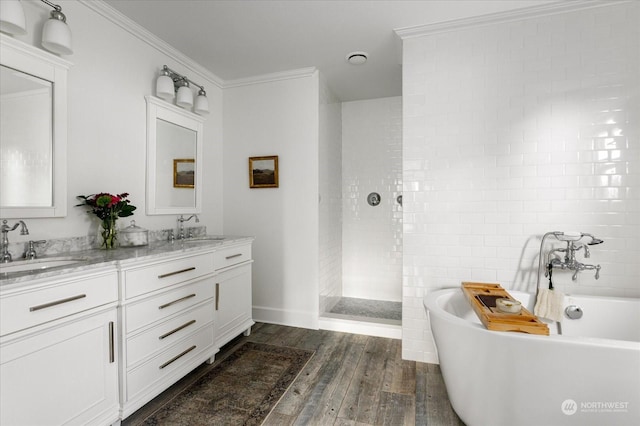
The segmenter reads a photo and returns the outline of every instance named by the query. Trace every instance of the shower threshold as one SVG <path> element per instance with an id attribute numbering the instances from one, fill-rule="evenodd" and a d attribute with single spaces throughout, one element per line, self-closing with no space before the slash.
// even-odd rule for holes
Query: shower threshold
<path id="1" fill-rule="evenodd" d="M 394 302 L 342 297 L 330 311 L 322 314 L 319 319 L 320 329 L 391 338 L 401 339 L 401 325 L 402 309 L 401 302 Z"/>

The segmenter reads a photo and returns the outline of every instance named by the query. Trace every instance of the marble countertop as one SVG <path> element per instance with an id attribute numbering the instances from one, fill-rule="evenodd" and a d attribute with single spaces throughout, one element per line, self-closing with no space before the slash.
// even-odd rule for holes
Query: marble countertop
<path id="1" fill-rule="evenodd" d="M 26 260 L 19 260 L 5 264 L 0 264 L 0 289 L 16 285 L 29 283 L 37 279 L 53 277 L 60 275 L 85 271 L 110 266 L 116 266 L 138 261 L 149 261 L 186 253 L 204 251 L 253 241 L 253 237 L 237 236 L 206 236 L 183 240 L 153 242 L 147 246 L 119 248 L 113 250 L 93 249 L 69 252 L 62 252 L 55 255 L 38 257 L 34 262 L 58 259 L 73 259 L 79 261 L 70 265 L 57 266 L 34 270 L 15 272 L 2 272 L 2 267 L 31 262 Z"/>

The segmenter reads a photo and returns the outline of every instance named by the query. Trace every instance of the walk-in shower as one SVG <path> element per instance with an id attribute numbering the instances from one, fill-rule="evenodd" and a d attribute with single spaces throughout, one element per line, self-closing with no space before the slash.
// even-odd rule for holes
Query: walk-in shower
<path id="1" fill-rule="evenodd" d="M 323 169 L 321 173 L 320 229 L 321 239 L 321 274 L 325 280 L 320 296 L 320 328 L 400 338 L 402 314 L 402 168 L 401 97 L 341 103 L 339 154 L 336 145 L 320 152 L 321 165 L 332 174 L 323 181 Z M 331 185 L 340 190 L 340 199 L 331 199 Z M 339 170 L 324 162 L 342 165 Z M 333 244 L 333 251 L 326 249 Z"/>

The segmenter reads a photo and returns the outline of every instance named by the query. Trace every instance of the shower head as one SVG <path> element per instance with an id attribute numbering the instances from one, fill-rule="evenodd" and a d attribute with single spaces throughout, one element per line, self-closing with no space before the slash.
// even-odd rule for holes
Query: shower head
<path id="1" fill-rule="evenodd" d="M 591 238 L 591 241 L 588 243 L 586 244 L 591 245 L 595 245 L 600 244 L 604 242 L 604 240 L 594 237 L 592 234 L 584 233 L 583 232 L 582 236 Z"/>

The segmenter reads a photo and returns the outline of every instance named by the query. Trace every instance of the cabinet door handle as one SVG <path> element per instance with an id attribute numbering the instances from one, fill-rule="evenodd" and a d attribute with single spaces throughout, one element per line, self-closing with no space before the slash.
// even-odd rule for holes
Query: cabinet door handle
<path id="1" fill-rule="evenodd" d="M 179 354 L 168 361 L 159 366 L 159 369 L 162 369 L 166 367 L 180 358 L 196 348 L 195 344 L 188 349 Z"/>
<path id="2" fill-rule="evenodd" d="M 163 309 L 173 305 L 180 302 L 196 296 L 196 294 L 194 293 L 181 298 L 177 299 L 173 301 L 159 306 L 159 309 Z"/>
<path id="3" fill-rule="evenodd" d="M 160 336 L 159 337 L 160 341 L 161 340 L 185 328 L 197 322 L 195 321 L 197 320 L 192 320 Z"/>
<path id="4" fill-rule="evenodd" d="M 219 309 L 219 290 L 220 284 L 218 283 L 216 283 L 215 294 L 215 310 L 218 311 Z"/>
<path id="5" fill-rule="evenodd" d="M 62 304 L 76 300 L 87 297 L 85 293 L 80 295 L 74 296 L 67 298 L 51 302 L 46 303 L 44 304 L 31 307 L 28 309 L 32 312 Z"/>
<path id="6" fill-rule="evenodd" d="M 192 271 L 196 269 L 196 267 L 191 267 L 169 273 L 158 275 L 158 277 L 159 279 L 168 277 L 186 272 Z"/>
<path id="7" fill-rule="evenodd" d="M 225 259 L 227 260 L 238 257 L 242 256 L 242 253 L 237 253 L 239 254 L 229 255 L 231 256 L 226 256 Z"/>
<path id="8" fill-rule="evenodd" d="M 109 363 L 114 363 L 115 361 L 115 352 L 114 331 L 114 322 L 112 321 L 110 322 L 109 323 Z"/>

